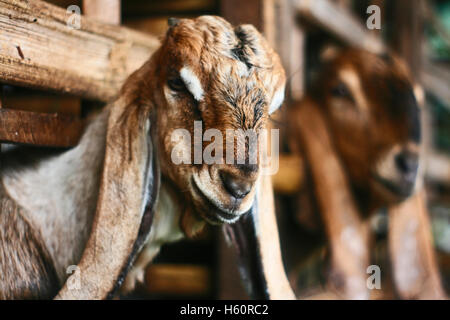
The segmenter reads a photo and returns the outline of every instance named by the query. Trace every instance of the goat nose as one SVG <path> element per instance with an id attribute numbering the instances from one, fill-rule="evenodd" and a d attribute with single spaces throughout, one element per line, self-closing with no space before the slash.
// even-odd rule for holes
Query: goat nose
<path id="1" fill-rule="evenodd" d="M 237 177 L 228 173 L 222 172 L 221 174 L 221 178 L 225 187 L 226 190 L 233 196 L 237 199 L 241 199 L 245 197 L 251 190 L 252 186 L 252 183 L 239 177 Z"/>
<path id="2" fill-rule="evenodd" d="M 406 152 L 401 152 L 395 156 L 395 163 L 398 169 L 399 170 L 404 174 L 415 172 L 417 171 L 419 162 L 418 160 L 418 156 L 416 153 Z"/>

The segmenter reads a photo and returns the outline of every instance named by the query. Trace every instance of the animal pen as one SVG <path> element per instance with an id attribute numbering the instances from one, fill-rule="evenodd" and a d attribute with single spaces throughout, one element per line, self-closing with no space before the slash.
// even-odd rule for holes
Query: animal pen
<path id="1" fill-rule="evenodd" d="M 381 56 L 387 51 L 406 61 L 414 83 L 414 93 L 421 108 L 423 161 L 420 165 L 422 189 L 400 204 L 381 208 L 361 223 L 361 228 L 373 229 L 374 236 L 366 242 L 373 244 L 367 258 L 382 269 L 381 290 L 371 290 L 367 298 L 377 299 L 410 298 L 442 298 L 450 288 L 450 95 L 448 88 L 450 81 L 450 6 L 447 1 L 403 0 L 314 0 L 196 0 L 192 1 L 174 0 L 163 1 L 117 0 L 0 0 L 0 158 L 18 148 L 25 153 L 40 149 L 60 152 L 76 148 L 85 131 L 88 119 L 122 94 L 121 89 L 126 79 L 142 66 L 157 51 L 168 28 L 167 18 L 193 18 L 203 15 L 221 16 L 233 25 L 253 24 L 279 56 L 287 78 L 283 108 L 268 116 L 270 127 L 280 129 L 278 170 L 259 195 L 266 201 L 264 216 L 255 223 L 257 241 L 248 246 L 228 246 L 219 227 L 211 227 L 188 241 L 176 242 L 163 247 L 153 263 L 145 267 L 142 282 L 129 293 L 121 295 L 116 289 L 122 284 L 124 267 L 137 245 L 137 236 L 114 243 L 120 250 L 111 257 L 105 253 L 88 260 L 90 254 L 111 238 L 101 232 L 86 245 L 79 271 L 89 275 L 90 263 L 106 267 L 98 290 L 86 285 L 74 295 L 66 282 L 58 293 L 59 298 L 163 298 L 249 299 L 248 285 L 256 298 L 292 298 L 290 288 L 297 298 L 362 298 L 357 295 L 340 295 L 339 281 L 356 271 L 340 262 L 355 257 L 330 249 L 328 243 L 338 243 L 347 230 L 339 217 L 344 212 L 357 212 L 359 207 L 353 201 L 351 187 L 338 156 L 330 156 L 327 147 L 333 145 L 335 132 L 320 134 L 321 119 L 307 110 L 296 112 L 295 106 L 307 96 L 327 53 L 350 47 Z M 405 266 L 390 260 L 406 251 L 402 237 L 410 212 L 416 212 L 426 231 L 417 237 L 419 245 L 415 249 L 427 258 L 414 258 L 432 288 L 400 289 L 398 272 L 403 272 Z M 248 263 L 250 278 L 255 273 L 264 279 L 263 290 L 268 296 L 257 295 L 260 283 L 241 282 L 238 265 Z M 140 236 L 145 220 L 131 216 L 111 227 L 111 233 L 134 223 L 132 233 Z M 319 208 L 332 213 L 330 227 L 323 226 L 326 215 L 312 219 L 304 214 Z M 312 189 L 318 194 L 313 210 L 300 202 Z M 97 210 L 93 227 L 111 219 L 113 214 Z M 378 8 L 381 28 L 369 28 L 368 19 L 378 11 L 367 8 Z M 329 263 L 343 269 L 344 275 L 334 282 Z M 306 119 L 297 132 L 289 125 L 297 115 Z M 227 231 L 237 243 L 247 230 Z M 387 238 L 389 228 L 399 229 L 400 239 Z M 246 261 L 245 250 L 256 251 L 256 261 Z M 342 222 L 342 231 L 335 241 L 332 231 Z M 318 137 L 324 150 L 309 143 Z M 327 178 L 316 180 L 316 173 Z M 363 277 L 370 276 L 364 267 Z M 308 121 L 312 127 L 308 133 Z"/>

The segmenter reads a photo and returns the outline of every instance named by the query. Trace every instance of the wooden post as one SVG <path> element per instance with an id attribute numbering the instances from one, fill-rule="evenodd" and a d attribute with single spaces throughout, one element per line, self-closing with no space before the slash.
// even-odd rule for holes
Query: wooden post
<path id="1" fill-rule="evenodd" d="M 421 0 L 397 0 L 393 2 L 393 10 L 395 17 L 392 22 L 392 28 L 391 47 L 401 56 L 407 61 L 413 74 L 417 78 L 421 70 L 422 51 L 423 25 Z"/>
<path id="2" fill-rule="evenodd" d="M 264 0 L 248 0 L 244 1 L 238 0 L 228 0 L 224 1 L 221 1 L 220 11 L 222 16 L 229 21 L 232 25 L 245 24 L 251 24 L 255 26 L 261 33 L 264 29 L 263 20 L 263 9 L 264 5 L 263 4 Z"/>

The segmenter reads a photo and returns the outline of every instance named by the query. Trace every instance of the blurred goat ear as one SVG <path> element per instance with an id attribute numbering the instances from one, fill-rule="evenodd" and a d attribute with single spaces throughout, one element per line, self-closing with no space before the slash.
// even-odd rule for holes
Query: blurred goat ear
<path id="1" fill-rule="evenodd" d="M 106 136 L 106 145 L 104 162 L 96 211 L 90 236 L 78 266 L 79 271 L 68 279 L 56 298 L 65 299 L 101 299 L 110 298 L 121 283 L 150 230 L 153 219 L 154 207 L 159 187 L 159 172 L 154 144 L 152 144 L 150 131 L 151 127 L 149 110 L 133 103 L 127 103 L 123 99 L 119 99 L 109 107 L 109 113 Z M 75 276 L 79 278 L 80 290 L 72 290 L 70 279 Z"/>
<path id="2" fill-rule="evenodd" d="M 177 18 L 172 17 L 168 18 L 168 24 L 169 28 L 173 27 L 179 24 L 180 20 Z"/>
<path id="3" fill-rule="evenodd" d="M 341 50 L 337 46 L 333 45 L 327 45 L 321 50 L 320 55 L 320 60 L 323 62 L 328 62 L 332 60 L 337 57 Z"/>

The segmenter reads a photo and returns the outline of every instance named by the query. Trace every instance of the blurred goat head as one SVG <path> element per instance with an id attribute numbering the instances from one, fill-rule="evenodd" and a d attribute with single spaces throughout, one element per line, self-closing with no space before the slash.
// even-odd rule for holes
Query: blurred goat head
<path id="1" fill-rule="evenodd" d="M 380 206 L 398 202 L 410 196 L 414 191 L 419 169 L 419 153 L 421 137 L 420 109 L 414 92 L 414 88 L 406 65 L 399 59 L 390 55 L 377 55 L 358 49 L 349 49 L 327 55 L 327 61 L 317 86 L 314 90 L 316 97 L 324 108 L 337 149 L 354 186 L 363 190 L 369 190 Z"/>

